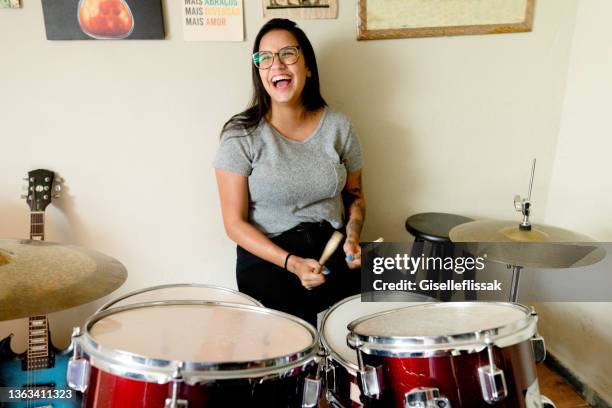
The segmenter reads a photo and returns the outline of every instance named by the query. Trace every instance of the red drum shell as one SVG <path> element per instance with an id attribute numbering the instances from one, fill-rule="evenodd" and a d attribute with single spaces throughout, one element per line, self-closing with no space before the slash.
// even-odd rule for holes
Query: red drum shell
<path id="1" fill-rule="evenodd" d="M 304 377 L 309 373 L 313 373 L 316 369 L 312 364 L 284 378 L 273 378 L 263 381 L 243 379 L 237 380 L 221 380 L 199 385 L 191 385 L 181 384 L 179 398 L 189 401 L 189 407 L 213 408 L 241 407 L 274 408 L 301 407 Z M 171 383 L 161 384 L 153 383 L 121 377 L 92 367 L 90 385 L 84 396 L 83 408 L 164 408 L 166 398 L 171 394 Z"/>
<path id="2" fill-rule="evenodd" d="M 314 378 L 317 373 L 318 332 L 311 325 L 293 316 L 273 310 L 248 305 L 190 300 L 135 303 L 103 311 L 88 320 L 85 333 L 75 339 L 75 353 L 87 359 L 92 368 L 84 398 L 84 406 L 90 408 L 144 407 L 163 408 L 173 392 L 173 376 L 180 365 L 183 381 L 178 381 L 178 398 L 187 401 L 190 407 L 301 407 L 305 377 Z"/>
<path id="3" fill-rule="evenodd" d="M 495 362 L 504 372 L 509 395 L 501 401 L 491 404 L 484 401 L 478 376 L 478 368 L 489 364 L 487 350 L 475 353 L 452 356 L 400 358 L 375 356 L 362 354 L 365 364 L 375 367 L 382 366 L 382 376 L 383 390 L 379 401 L 372 401 L 365 406 L 405 408 L 405 394 L 414 388 L 423 387 L 439 388 L 441 395 L 449 399 L 452 408 L 482 408 L 489 407 L 512 408 L 530 408 L 526 403 L 526 395 L 530 389 L 537 387 L 537 376 L 531 341 L 524 341 L 518 344 L 501 349 L 494 348 Z"/>
<path id="4" fill-rule="evenodd" d="M 482 407 L 525 408 L 541 407 L 533 347 L 531 340 L 537 329 L 537 316 L 532 309 L 518 304 L 499 302 L 449 302 L 421 305 L 379 313 L 349 323 L 348 343 L 359 350 L 364 365 L 377 368 L 379 385 L 383 388 L 376 400 L 369 399 L 367 406 L 405 408 L 406 393 L 422 388 L 438 389 L 441 398 L 447 398 L 452 408 L 478 408 Z M 486 402 L 480 380 L 479 368 L 485 368 L 491 364 L 486 344 L 491 344 L 492 358 L 497 369 L 503 371 L 508 395 L 496 402 Z"/>

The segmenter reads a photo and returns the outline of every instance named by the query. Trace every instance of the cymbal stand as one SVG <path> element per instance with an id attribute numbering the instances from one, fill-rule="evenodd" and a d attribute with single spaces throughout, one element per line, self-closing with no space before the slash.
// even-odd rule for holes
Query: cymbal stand
<path id="1" fill-rule="evenodd" d="M 507 265 L 507 269 L 512 269 L 512 279 L 510 291 L 510 296 L 509 298 L 510 302 L 517 302 L 519 289 L 520 277 L 521 271 L 523 267 L 516 265 Z"/>
<path id="2" fill-rule="evenodd" d="M 531 224 L 529 218 L 531 210 L 531 196 L 534 177 L 536 163 L 536 159 L 534 157 L 533 161 L 530 182 L 529 186 L 528 195 L 526 199 L 523 198 L 519 195 L 515 195 L 514 199 L 514 203 L 515 209 L 523 214 L 523 220 L 519 225 L 519 229 L 527 231 L 531 230 Z"/>
<path id="3" fill-rule="evenodd" d="M 525 231 L 530 231 L 532 227 L 529 219 L 531 211 L 531 196 L 535 171 L 536 160 L 534 157 L 533 161 L 527 198 L 523 198 L 519 195 L 515 195 L 514 202 L 515 209 L 523 214 L 523 220 L 519 225 L 519 229 Z M 507 269 L 512 269 L 512 279 L 510 291 L 510 301 L 515 303 L 518 299 L 518 295 L 521 271 L 523 267 L 518 265 L 507 265 Z"/>

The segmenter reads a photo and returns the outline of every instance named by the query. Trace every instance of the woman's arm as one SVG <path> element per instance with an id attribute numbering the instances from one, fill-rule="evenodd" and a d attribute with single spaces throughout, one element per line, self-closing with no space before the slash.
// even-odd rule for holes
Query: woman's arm
<path id="1" fill-rule="evenodd" d="M 283 268 L 288 252 L 275 244 L 259 230 L 248 222 L 248 182 L 247 177 L 227 171 L 216 169 L 215 171 L 220 198 L 222 214 L 225 230 L 228 237 L 240 246 L 253 254 L 278 266 Z M 288 260 L 287 269 L 298 276 L 303 286 L 309 289 L 325 282 L 325 278 L 320 272 L 320 265 L 316 260 L 302 258 L 296 255 L 291 255 Z"/>
<path id="2" fill-rule="evenodd" d="M 346 229 L 347 236 L 343 248 L 347 257 L 346 261 L 349 267 L 353 269 L 361 267 L 361 257 L 360 236 L 365 218 L 366 204 L 362 184 L 362 172 L 359 170 L 347 174 L 347 181 L 342 194 L 346 210 L 346 216 L 347 220 Z"/>

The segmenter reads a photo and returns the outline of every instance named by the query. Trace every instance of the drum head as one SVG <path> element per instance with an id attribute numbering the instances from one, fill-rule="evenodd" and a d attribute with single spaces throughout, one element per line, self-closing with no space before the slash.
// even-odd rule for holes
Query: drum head
<path id="1" fill-rule="evenodd" d="M 171 375 L 174 368 L 182 364 L 185 371 L 215 378 L 246 378 L 255 371 L 258 376 L 294 365 L 315 355 L 318 336 L 315 329 L 307 323 L 290 315 L 269 309 L 244 305 L 198 301 L 167 301 L 142 303 L 111 309 L 94 315 L 86 324 L 86 333 L 79 343 L 95 366 L 111 372 L 120 364 L 130 369 L 130 373 L 119 370 L 119 375 L 138 378 L 139 373 L 158 382 L 163 382 Z M 150 372 L 161 372 L 161 377 L 153 377 Z"/>
<path id="2" fill-rule="evenodd" d="M 321 326 L 321 337 L 323 345 L 330 353 L 333 359 L 337 361 L 347 369 L 358 370 L 358 365 L 356 353 L 347 345 L 348 325 L 353 320 L 380 312 L 401 308 L 418 305 L 428 301 L 433 302 L 436 300 L 417 294 L 404 294 L 410 297 L 405 296 L 401 299 L 408 300 L 413 297 L 414 302 L 405 301 L 397 302 L 361 302 L 361 295 L 352 296 L 339 302 L 330 309 L 325 316 Z"/>
<path id="3" fill-rule="evenodd" d="M 188 283 L 183 284 L 173 284 L 156 286 L 135 291 L 122 296 L 107 303 L 97 311 L 100 311 L 112 308 L 144 302 L 172 300 L 200 300 L 235 303 L 258 306 L 263 306 L 259 302 L 247 295 L 232 289 L 218 286 Z"/>
<path id="4" fill-rule="evenodd" d="M 312 345 L 314 339 L 308 329 L 299 323 L 274 314 L 268 313 L 264 310 L 235 308 L 226 306 L 200 305 L 164 305 L 131 309 L 110 315 L 96 322 L 90 329 L 91 337 L 104 348 L 127 352 L 151 359 L 183 361 L 198 361 L 210 363 L 256 361 L 285 356 L 307 348 Z"/>
<path id="5" fill-rule="evenodd" d="M 455 346 L 459 349 L 477 347 L 484 347 L 484 339 L 486 333 L 495 344 L 501 347 L 523 341 L 535 334 L 536 319 L 529 308 L 518 304 L 498 302 L 451 302 L 447 303 L 424 304 L 402 309 L 385 312 L 353 321 L 349 325 L 349 342 L 367 342 L 367 349 L 389 350 L 406 348 L 413 350 L 435 348 L 450 350 Z"/>

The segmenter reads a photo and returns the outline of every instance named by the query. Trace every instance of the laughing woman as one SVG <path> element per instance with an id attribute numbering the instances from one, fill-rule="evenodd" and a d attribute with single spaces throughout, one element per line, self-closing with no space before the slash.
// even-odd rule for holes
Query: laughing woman
<path id="1" fill-rule="evenodd" d="M 225 229 L 229 238 L 237 243 L 236 273 L 239 290 L 258 299 L 267 307 L 291 313 L 315 324 L 317 314 L 337 301 L 359 291 L 359 269 L 361 265 L 360 236 L 365 214 L 365 202 L 361 182 L 362 155 L 359 142 L 347 117 L 329 108 L 320 93 L 318 71 L 313 48 L 305 34 L 293 21 L 273 18 L 262 27 L 254 41 L 252 75 L 254 93 L 250 107 L 229 119 L 223 127 L 220 145 L 214 163 Z M 317 260 L 334 230 L 342 230 L 347 238 L 322 269 Z"/>

